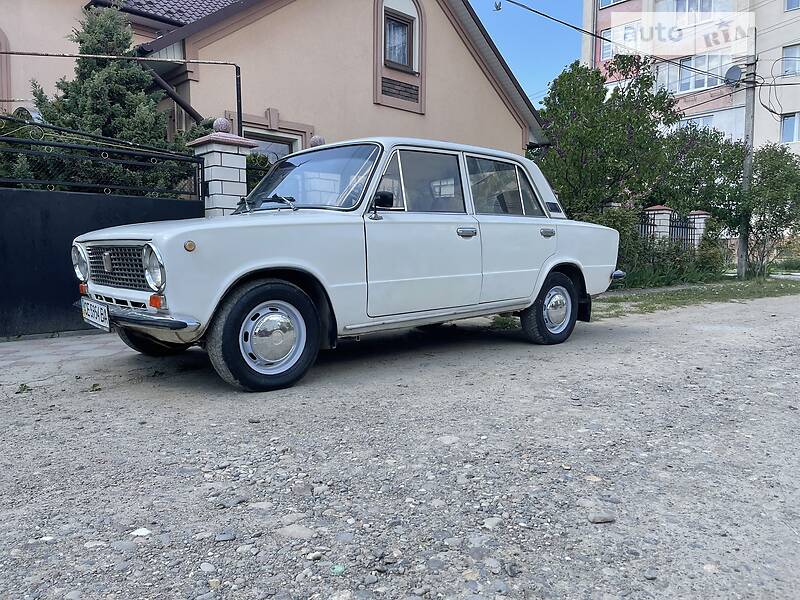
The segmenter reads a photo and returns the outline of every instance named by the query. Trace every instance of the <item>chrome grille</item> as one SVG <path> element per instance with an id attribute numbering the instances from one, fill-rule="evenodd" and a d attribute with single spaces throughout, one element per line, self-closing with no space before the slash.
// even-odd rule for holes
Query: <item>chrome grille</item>
<path id="1" fill-rule="evenodd" d="M 142 257 L 142 246 L 122 246 L 99 245 L 95 246 L 88 246 L 87 250 L 90 264 L 90 278 L 92 282 L 101 285 L 119 288 L 146 291 L 151 291 L 145 279 Z M 112 267 L 110 271 L 105 270 L 104 253 L 109 255 Z"/>

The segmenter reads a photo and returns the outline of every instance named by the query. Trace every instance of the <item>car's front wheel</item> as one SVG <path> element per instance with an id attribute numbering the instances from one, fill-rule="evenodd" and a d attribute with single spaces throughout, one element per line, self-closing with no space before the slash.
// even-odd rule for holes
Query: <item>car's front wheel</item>
<path id="1" fill-rule="evenodd" d="M 118 328 L 117 331 L 118 335 L 123 342 L 132 349 L 140 353 L 148 356 L 157 357 L 169 356 L 181 353 L 193 345 L 191 344 L 185 344 L 164 342 L 142 333 L 130 329 Z"/>
<path id="2" fill-rule="evenodd" d="M 249 391 L 267 391 L 291 386 L 301 378 L 315 361 L 319 350 L 321 329 L 318 311 L 310 297 L 300 288 L 287 282 L 276 280 L 262 280 L 243 285 L 232 293 L 222 304 L 207 335 L 206 348 L 214 369 L 226 382 Z"/>
<path id="3" fill-rule="evenodd" d="M 534 304 L 522 312 L 520 316 L 524 334 L 532 342 L 538 344 L 557 344 L 566 341 L 570 336 L 575 326 L 577 318 L 577 293 L 572 279 L 563 273 L 553 272 L 548 275 Z"/>

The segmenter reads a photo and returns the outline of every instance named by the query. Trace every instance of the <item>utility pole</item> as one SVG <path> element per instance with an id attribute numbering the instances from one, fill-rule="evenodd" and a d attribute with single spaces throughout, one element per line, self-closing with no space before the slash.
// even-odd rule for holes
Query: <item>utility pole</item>
<path id="1" fill-rule="evenodd" d="M 753 172 L 754 146 L 754 132 L 756 93 L 756 74 L 757 56 L 756 47 L 757 33 L 754 27 L 753 34 L 753 54 L 748 56 L 744 81 L 746 88 L 745 111 L 745 155 L 743 169 L 742 192 L 745 199 L 750 192 Z M 749 243 L 749 232 L 751 215 L 749 211 L 742 212 L 739 230 L 737 256 L 737 276 L 743 280 L 747 274 L 747 251 Z"/>

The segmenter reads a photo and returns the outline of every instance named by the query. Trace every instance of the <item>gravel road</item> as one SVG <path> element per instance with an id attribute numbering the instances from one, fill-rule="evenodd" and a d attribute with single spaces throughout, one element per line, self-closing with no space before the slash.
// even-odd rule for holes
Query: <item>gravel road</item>
<path id="1" fill-rule="evenodd" d="M 0 344 L 0 598 L 134 599 L 389 598 L 797 598 L 800 594 L 800 348 L 800 295 L 682 309 L 581 324 L 568 344 L 550 347 L 528 346 L 515 331 L 493 331 L 480 322 L 371 338 L 325 353 L 307 378 L 293 389 L 265 394 L 242 394 L 229 389 L 215 376 L 202 350 L 165 360 L 146 359 L 126 349 L 114 336 L 98 335 Z"/>

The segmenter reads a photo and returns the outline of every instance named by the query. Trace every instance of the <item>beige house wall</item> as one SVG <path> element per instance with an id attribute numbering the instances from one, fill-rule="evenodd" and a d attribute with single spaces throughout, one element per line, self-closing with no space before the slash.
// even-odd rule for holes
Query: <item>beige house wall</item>
<path id="1" fill-rule="evenodd" d="M 66 38 L 78 26 L 82 9 L 86 2 L 82 0 L 0 0 L 0 39 L 7 38 L 8 47 L 4 50 L 27 51 L 50 53 L 71 53 L 77 51 L 77 46 Z M 64 58 L 39 58 L 10 56 L 6 61 L 0 61 L 0 78 L 11 84 L 4 88 L 0 83 L 0 90 L 7 91 L 13 99 L 31 99 L 31 80 L 36 79 L 49 94 L 55 90 L 55 81 L 74 71 L 72 61 Z M 30 102 L 14 102 L 13 107 L 22 105 L 30 106 Z M 4 62 L 8 65 L 8 72 L 4 72 Z"/>
<path id="2" fill-rule="evenodd" d="M 201 32 L 187 40 L 187 54 L 202 59 L 223 59 L 239 63 L 242 68 L 244 114 L 263 117 L 268 108 L 278 109 L 281 120 L 310 125 L 329 142 L 374 135 L 397 135 L 438 139 L 493 147 L 517 153 L 523 153 L 523 131 L 528 131 L 512 113 L 471 54 L 436 0 L 421 0 L 426 20 L 426 55 L 427 83 L 424 115 L 375 104 L 373 100 L 373 48 L 374 0 L 340 0 L 325 3 L 314 0 L 295 0 L 288 2 L 278 2 L 279 8 L 260 17 L 243 20 L 236 28 L 228 22 Z M 191 104 L 205 116 L 217 116 L 236 109 L 232 68 L 200 65 L 194 72 L 198 80 L 191 84 Z"/>
<path id="3" fill-rule="evenodd" d="M 3 50 L 28 51 L 46 53 L 74 53 L 78 51 L 77 45 L 67 39 L 79 25 L 86 0 L 0 0 L 0 45 Z M 55 92 L 55 84 L 61 77 L 71 77 L 74 72 L 74 61 L 66 58 L 9 56 L 0 58 L 0 100 L 18 99 L 23 101 L 0 103 L 0 109 L 11 110 L 19 106 L 32 107 L 31 80 L 37 80 L 48 94 Z M 134 43 L 139 44 L 154 38 L 156 33 L 146 28 L 134 27 Z"/>

